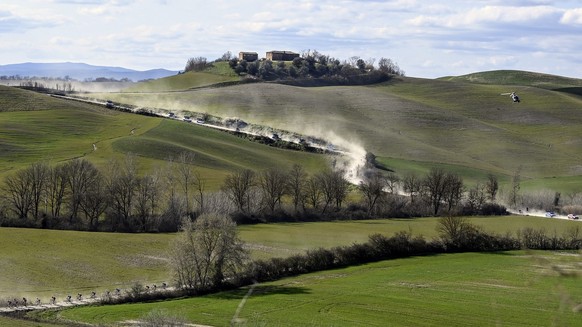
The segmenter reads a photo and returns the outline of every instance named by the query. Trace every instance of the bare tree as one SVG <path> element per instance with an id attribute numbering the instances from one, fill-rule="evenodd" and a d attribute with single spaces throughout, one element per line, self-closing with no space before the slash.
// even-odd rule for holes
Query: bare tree
<path id="1" fill-rule="evenodd" d="M 167 165 L 163 174 L 163 187 L 165 190 L 166 209 L 162 216 L 162 222 L 163 230 L 172 231 L 176 231 L 180 223 L 180 219 L 184 216 L 186 211 L 183 199 L 179 196 L 178 191 L 176 186 L 179 185 L 178 179 L 177 168 L 178 163 L 175 162 L 175 158 L 170 157 L 166 159 Z"/>
<path id="2" fill-rule="evenodd" d="M 403 179 L 403 186 L 404 192 L 405 192 L 409 194 L 411 203 L 414 203 L 414 198 L 420 193 L 422 186 L 422 182 L 420 178 L 415 174 L 413 173 L 408 173 Z"/>
<path id="3" fill-rule="evenodd" d="M 400 178 L 395 173 L 391 172 L 389 172 L 386 176 L 385 178 L 386 184 L 385 186 L 388 190 L 390 194 L 394 194 L 397 192 L 399 183 L 400 183 Z"/>
<path id="4" fill-rule="evenodd" d="M 109 197 L 106 190 L 104 178 L 100 174 L 87 188 L 83 194 L 79 205 L 84 214 L 87 219 L 87 225 L 90 230 L 97 230 L 99 225 L 99 219 L 109 206 Z"/>
<path id="5" fill-rule="evenodd" d="M 429 172 L 423 181 L 423 192 L 426 196 L 427 201 L 433 209 L 433 214 L 437 216 L 445 195 L 446 183 L 446 174 L 442 169 L 438 168 L 432 168 Z"/>
<path id="6" fill-rule="evenodd" d="M 4 192 L 11 209 L 15 212 L 18 217 L 23 220 L 27 219 L 33 205 L 32 196 L 32 184 L 27 171 L 25 170 L 19 170 L 14 174 L 5 178 L 4 187 Z"/>
<path id="7" fill-rule="evenodd" d="M 195 170 L 194 170 L 193 166 L 195 154 L 191 152 L 183 152 L 178 155 L 176 169 L 177 173 L 177 181 L 180 186 L 184 196 L 186 205 L 186 210 L 189 215 L 193 211 L 190 199 L 192 193 L 192 189 L 196 186 L 197 182 Z"/>
<path id="8" fill-rule="evenodd" d="M 487 198 L 486 187 L 481 184 L 476 184 L 473 188 L 469 189 L 467 197 L 467 204 L 473 213 L 478 213 L 481 209 Z"/>
<path id="9" fill-rule="evenodd" d="M 293 204 L 295 212 L 297 212 L 299 206 L 304 207 L 306 199 L 306 193 L 305 189 L 307 180 L 307 175 L 302 165 L 294 164 L 288 174 L 287 187 L 289 193 L 292 199 Z"/>
<path id="10" fill-rule="evenodd" d="M 462 217 L 457 217 L 447 216 L 439 219 L 436 228 L 441 238 L 445 243 L 449 243 L 455 246 L 459 246 L 466 243 L 470 233 L 476 230 L 476 227 L 471 224 L 466 218 Z"/>
<path id="11" fill-rule="evenodd" d="M 137 169 L 135 159 L 133 155 L 127 154 L 123 162 L 113 161 L 109 164 L 111 170 L 108 182 L 108 190 L 110 195 L 114 218 L 113 228 L 118 230 L 120 222 L 125 230 L 131 229 L 130 222 L 135 204 L 134 204 L 138 183 Z"/>
<path id="12" fill-rule="evenodd" d="M 445 177 L 445 181 L 444 200 L 448 207 L 449 212 L 461 201 L 464 189 L 463 180 L 458 174 L 454 173 L 447 173 Z"/>
<path id="13" fill-rule="evenodd" d="M 486 189 L 487 194 L 488 198 L 492 203 L 496 200 L 496 196 L 499 188 L 498 181 L 496 176 L 492 174 L 489 174 L 487 178 Z"/>
<path id="14" fill-rule="evenodd" d="M 227 62 L 231 60 L 232 59 L 236 59 L 236 57 L 230 52 L 232 51 L 226 51 L 221 57 L 216 60 L 219 61 L 225 61 Z"/>
<path id="15" fill-rule="evenodd" d="M 74 220 L 78 218 L 78 214 L 81 202 L 90 185 L 98 179 L 100 175 L 96 167 L 91 163 L 85 159 L 76 159 L 66 163 L 63 167 L 69 192 L 69 223 L 72 224 Z"/>
<path id="16" fill-rule="evenodd" d="M 511 203 L 515 208 L 517 205 L 519 195 L 521 179 L 521 172 L 522 166 L 519 166 L 512 178 L 512 181 L 510 193 L 510 199 Z"/>
<path id="17" fill-rule="evenodd" d="M 140 225 L 140 230 L 147 231 L 153 226 L 151 221 L 155 215 L 155 212 L 159 198 L 160 188 L 159 178 L 155 175 L 149 175 L 138 178 L 135 197 L 135 212 Z"/>
<path id="18" fill-rule="evenodd" d="M 50 213 L 52 217 L 56 218 L 60 217 L 62 206 L 64 202 L 67 189 L 67 183 L 68 177 L 66 171 L 65 165 L 61 164 L 51 168 L 50 169 L 45 191 L 46 199 L 46 204 L 50 209 Z"/>
<path id="19" fill-rule="evenodd" d="M 281 200 L 286 190 L 286 184 L 287 176 L 283 170 L 276 168 L 270 168 L 260 173 L 258 180 L 262 195 L 262 199 L 263 203 L 270 212 L 273 213 L 277 207 L 281 206 Z"/>
<path id="20" fill-rule="evenodd" d="M 329 171 L 318 174 L 319 182 L 320 184 L 324 202 L 324 206 L 322 212 L 323 214 L 331 203 L 335 203 L 336 210 L 340 208 L 347 195 L 348 189 L 348 184 L 347 180 L 343 177 L 343 171 Z"/>
<path id="21" fill-rule="evenodd" d="M 252 170 L 247 169 L 230 174 L 226 178 L 223 187 L 224 191 L 225 191 L 241 213 L 249 213 L 251 202 L 252 190 L 256 183 L 255 180 L 256 179 L 255 174 Z"/>
<path id="22" fill-rule="evenodd" d="M 206 179 L 204 179 L 200 173 L 201 172 L 196 171 L 195 174 L 196 183 L 195 185 L 197 194 L 194 198 L 198 205 L 198 211 L 201 213 L 205 213 L 207 209 L 206 208 L 205 198 L 206 184 Z"/>
<path id="23" fill-rule="evenodd" d="M 39 163 L 34 163 L 26 170 L 28 173 L 31 185 L 32 214 L 36 222 L 39 216 L 39 209 L 45 193 L 45 188 L 48 180 L 50 169 L 46 162 L 37 162 Z"/>
<path id="24" fill-rule="evenodd" d="M 248 257 L 247 253 L 243 246 L 243 242 L 237 236 L 236 224 L 227 216 L 215 214 L 203 214 L 193 222 L 189 219 L 183 220 L 182 231 L 177 237 L 171 248 L 170 259 L 176 285 L 181 288 L 201 290 L 207 290 L 213 287 L 218 287 L 224 282 L 225 278 L 232 276 L 238 271 Z"/>
<path id="25" fill-rule="evenodd" d="M 381 58 L 378 63 L 378 69 L 382 72 L 395 75 L 404 76 L 405 74 L 403 70 L 395 63 L 390 59 L 386 58 Z"/>
<path id="26" fill-rule="evenodd" d="M 208 67 L 208 65 L 207 58 L 203 57 L 197 57 L 193 58 L 189 58 L 185 67 L 185 72 L 194 71 L 202 71 Z"/>
<path id="27" fill-rule="evenodd" d="M 318 174 L 307 179 L 305 187 L 305 191 L 306 201 L 313 209 L 317 210 L 321 201 L 322 197 L 321 179 Z"/>
<path id="28" fill-rule="evenodd" d="M 377 172 L 364 181 L 361 181 L 359 185 L 359 189 L 362 193 L 366 201 L 367 210 L 370 215 L 374 212 L 376 205 L 381 198 L 384 194 L 384 188 L 386 187 L 387 181 L 385 177 L 381 173 Z"/>

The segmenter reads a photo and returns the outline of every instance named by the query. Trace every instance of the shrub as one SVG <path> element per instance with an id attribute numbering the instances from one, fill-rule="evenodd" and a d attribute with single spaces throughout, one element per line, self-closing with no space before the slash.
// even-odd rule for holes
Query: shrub
<path id="1" fill-rule="evenodd" d="M 183 316 L 175 314 L 170 313 L 165 310 L 154 309 L 145 315 L 141 317 L 140 321 L 139 326 L 148 327 L 157 327 L 159 326 L 170 327 L 187 326 L 187 321 Z"/>
<path id="2" fill-rule="evenodd" d="M 495 203 L 485 203 L 481 208 L 480 214 L 483 215 L 507 215 L 509 214 L 505 206 Z"/>
<path id="3" fill-rule="evenodd" d="M 319 248 L 314 250 L 308 250 L 305 257 L 305 266 L 306 270 L 311 271 L 309 272 L 329 269 L 334 267 L 335 257 L 332 251 L 323 248 Z"/>

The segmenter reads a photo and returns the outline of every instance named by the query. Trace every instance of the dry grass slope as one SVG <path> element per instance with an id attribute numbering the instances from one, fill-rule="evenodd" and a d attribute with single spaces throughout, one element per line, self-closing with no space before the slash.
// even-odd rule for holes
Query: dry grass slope
<path id="1" fill-rule="evenodd" d="M 229 87 L 200 89 L 151 95 L 122 93 L 113 95 L 118 101 L 143 106 L 166 108 L 170 110 L 204 112 L 223 117 L 238 117 L 246 121 L 323 137 L 338 143 L 343 142 L 360 145 L 384 159 L 389 166 L 391 160 L 407 161 L 427 168 L 435 164 L 445 164 L 458 169 L 473 170 L 467 178 L 474 179 L 492 172 L 509 179 L 520 166 L 524 179 L 564 178 L 578 176 L 582 171 L 580 150 L 582 146 L 581 111 L 582 98 L 574 94 L 536 86 L 542 81 L 548 85 L 559 85 L 561 89 L 580 85 L 580 80 L 525 73 L 511 79 L 504 71 L 492 76 L 483 73 L 478 83 L 470 83 L 465 79 L 435 80 L 411 78 L 398 78 L 386 83 L 369 86 L 297 87 L 270 83 L 238 85 Z M 499 94 L 515 90 L 522 98 L 522 103 L 513 103 L 509 97 Z M 516 83 L 508 86 L 505 77 Z M 406 169 L 397 172 L 404 174 Z"/>

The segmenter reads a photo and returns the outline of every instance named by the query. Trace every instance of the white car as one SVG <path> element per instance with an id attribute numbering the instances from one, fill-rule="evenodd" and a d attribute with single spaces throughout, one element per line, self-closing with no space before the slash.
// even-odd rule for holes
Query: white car
<path id="1" fill-rule="evenodd" d="M 552 218 L 556 216 L 557 215 L 553 212 L 549 211 L 545 213 L 545 217 L 547 217 Z"/>
<path id="2" fill-rule="evenodd" d="M 573 214 L 569 214 L 568 213 L 567 218 L 573 220 L 578 220 L 579 218 L 577 215 Z"/>

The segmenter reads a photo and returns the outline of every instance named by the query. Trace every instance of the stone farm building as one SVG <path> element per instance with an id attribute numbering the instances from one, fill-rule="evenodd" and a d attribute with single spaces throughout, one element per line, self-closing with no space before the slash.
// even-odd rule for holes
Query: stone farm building
<path id="1" fill-rule="evenodd" d="M 244 60 L 248 62 L 252 62 L 258 60 L 258 54 L 255 52 L 239 52 L 239 60 Z"/>
<path id="2" fill-rule="evenodd" d="M 296 58 L 299 57 L 299 54 L 291 51 L 271 51 L 266 53 L 266 58 L 267 60 L 276 61 L 291 61 Z"/>

